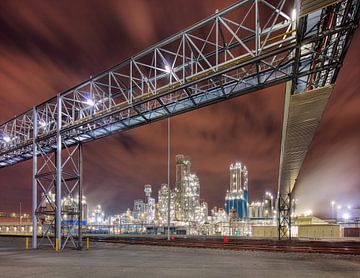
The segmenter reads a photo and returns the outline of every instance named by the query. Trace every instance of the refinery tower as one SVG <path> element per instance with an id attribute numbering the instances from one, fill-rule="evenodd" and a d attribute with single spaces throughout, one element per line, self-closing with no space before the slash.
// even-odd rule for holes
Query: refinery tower
<path id="1" fill-rule="evenodd" d="M 246 166 L 238 162 L 230 165 L 230 183 L 229 190 L 227 190 L 225 200 L 225 209 L 228 214 L 235 214 L 237 218 L 243 220 L 248 218 L 248 172 Z"/>
<path id="2" fill-rule="evenodd" d="M 190 157 L 179 154 L 176 157 L 176 177 L 174 197 L 175 217 L 176 221 L 202 223 L 206 221 L 208 213 L 207 210 L 207 202 L 200 202 L 200 184 L 199 179 L 196 174 L 191 173 L 191 161 Z"/>

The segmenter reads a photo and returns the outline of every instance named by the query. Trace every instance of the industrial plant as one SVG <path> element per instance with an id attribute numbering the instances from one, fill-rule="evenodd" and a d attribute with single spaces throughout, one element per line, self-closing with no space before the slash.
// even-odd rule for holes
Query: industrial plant
<path id="1" fill-rule="evenodd" d="M 165 235 L 170 222 L 170 230 L 172 234 L 181 235 L 235 236 L 276 237 L 278 228 L 277 199 L 271 192 L 265 192 L 261 200 L 249 202 L 249 173 L 245 164 L 238 162 L 232 163 L 229 167 L 229 180 L 228 189 L 224 194 L 224 207 L 215 207 L 209 210 L 208 205 L 200 196 L 200 178 L 191 170 L 192 162 L 190 157 L 179 153 L 175 158 L 175 181 L 173 186 L 163 183 L 157 193 L 157 201 L 151 184 L 144 185 L 144 197 L 133 200 L 133 208 L 115 215 L 108 215 L 99 204 L 90 209 L 85 196 L 82 197 L 82 228 L 84 232 L 91 234 L 150 234 Z M 331 203 L 331 217 L 325 221 L 313 216 L 311 209 L 298 216 L 295 210 L 297 200 L 293 198 L 291 234 L 295 237 L 324 237 L 357 236 L 360 219 L 360 209 L 356 209 L 349 206 L 342 206 L 333 201 Z M 32 229 L 29 215 L 25 215 L 17 222 L 18 215 L 14 213 L 12 217 L 6 217 L 7 221 L 1 221 L 0 215 L 0 233 L 30 233 Z M 53 217 L 51 207 L 55 199 L 54 194 L 51 191 L 41 203 L 42 217 L 38 229 L 39 233 L 52 233 L 54 229 Z M 70 229 L 77 224 L 76 211 L 79 200 L 78 195 L 71 198 L 67 197 L 62 199 L 62 205 L 64 209 L 63 224 Z"/>
<path id="2" fill-rule="evenodd" d="M 108 218 L 110 219 L 100 218 L 103 222 L 98 222 L 97 215 L 104 215 L 98 211 L 98 207 L 89 215 L 92 215 L 89 225 L 104 225 L 108 224 L 113 226 L 120 225 L 123 233 L 152 233 L 161 234 L 165 233 L 168 223 L 168 209 L 170 206 L 170 224 L 172 232 L 176 234 L 199 235 L 233 235 L 246 236 L 251 234 L 251 230 L 248 226 L 252 223 L 271 224 L 275 225 L 276 215 L 274 208 L 274 200 L 272 194 L 266 191 L 262 201 L 248 203 L 248 174 L 247 167 L 239 162 L 231 164 L 229 168 L 229 190 L 225 191 L 224 202 L 225 209 L 216 207 L 212 209 L 209 216 L 208 204 L 200 198 L 200 181 L 197 175 L 191 171 L 192 162 L 189 156 L 176 154 L 175 183 L 173 189 L 166 184 L 162 184 L 158 192 L 157 203 L 152 195 L 152 187 L 148 184 L 144 186 L 144 198 L 134 200 L 133 210 L 129 209 L 121 214 Z"/>

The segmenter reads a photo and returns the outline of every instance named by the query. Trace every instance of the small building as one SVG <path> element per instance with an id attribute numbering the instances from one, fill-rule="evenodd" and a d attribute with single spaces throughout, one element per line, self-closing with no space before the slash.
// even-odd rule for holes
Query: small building
<path id="1" fill-rule="evenodd" d="M 307 224 L 303 225 L 299 225 L 298 228 L 298 238 L 339 238 L 340 236 L 340 225 L 334 224 Z"/>
<path id="2" fill-rule="evenodd" d="M 340 225 L 336 224 L 331 224 L 321 219 L 314 216 L 300 216 L 296 218 L 294 227 L 293 232 L 293 236 L 300 238 L 340 238 Z"/>
<path id="3" fill-rule="evenodd" d="M 251 231 L 251 233 L 252 237 L 263 238 L 274 238 L 278 237 L 278 227 L 276 226 L 252 226 Z"/>

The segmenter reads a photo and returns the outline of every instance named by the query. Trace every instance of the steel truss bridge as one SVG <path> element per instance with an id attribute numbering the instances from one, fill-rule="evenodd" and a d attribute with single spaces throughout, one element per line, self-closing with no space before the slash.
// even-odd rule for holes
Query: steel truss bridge
<path id="1" fill-rule="evenodd" d="M 42 241 L 37 242 L 38 224 L 42 226 L 43 238 L 48 238 L 53 248 L 62 249 L 70 242 L 81 249 L 82 197 L 82 144 L 94 140 L 182 113 L 281 83 L 286 83 L 283 131 L 281 146 L 279 181 L 279 238 L 291 237 L 291 193 L 313 135 L 329 98 L 352 37 L 358 25 L 359 17 L 359 0 L 336 0 L 242 0 L 237 3 L 152 46 L 127 60 L 36 106 L 0 126 L 0 168 L 7 167 L 29 159 L 33 161 L 32 195 L 33 199 L 33 248 L 37 248 Z"/>

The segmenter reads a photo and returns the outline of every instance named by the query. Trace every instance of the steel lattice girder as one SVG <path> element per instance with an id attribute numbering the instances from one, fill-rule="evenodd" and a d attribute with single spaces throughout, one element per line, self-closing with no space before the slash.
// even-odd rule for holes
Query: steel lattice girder
<path id="1" fill-rule="evenodd" d="M 57 149 L 57 134 L 61 137 L 63 147 L 89 141 L 155 121 L 266 87 L 292 80 L 294 94 L 306 89 L 319 87 L 334 83 L 353 33 L 357 26 L 359 14 L 359 1 L 347 0 L 311 13 L 295 21 L 286 13 L 294 1 L 286 0 L 271 1 L 259 0 L 243 0 L 182 31 L 116 66 L 43 103 L 0 126 L 0 167 L 5 167 L 33 157 L 33 141 L 42 142 L 44 152 L 50 152 Z M 38 132 L 34 139 L 33 132 L 35 117 Z M 263 13 L 267 15 L 266 20 L 258 20 Z"/>
<path id="2" fill-rule="evenodd" d="M 40 225 L 41 229 L 41 236 L 39 241 L 33 243 L 33 248 L 37 248 L 42 245 L 43 239 L 47 238 L 52 248 L 55 248 L 55 239 L 58 239 L 59 249 L 63 249 L 70 241 L 75 248 L 81 248 L 82 241 L 81 237 L 82 213 L 82 180 L 82 148 L 80 144 L 70 148 L 64 146 L 61 162 L 61 181 L 60 186 L 57 182 L 58 173 L 57 156 L 55 153 L 50 153 L 43 150 L 41 143 L 35 143 L 40 154 L 39 157 L 35 157 L 36 165 L 34 169 L 34 193 L 37 197 L 33 199 L 34 204 L 33 209 L 34 209 L 33 230 L 37 239 L 37 226 Z M 60 212 L 60 216 L 56 215 Z"/>
<path id="3" fill-rule="evenodd" d="M 291 193 L 280 195 L 278 197 L 278 205 L 277 203 L 278 209 L 278 239 L 281 240 L 287 239 L 291 239 L 291 219 L 293 200 L 291 197 Z"/>

